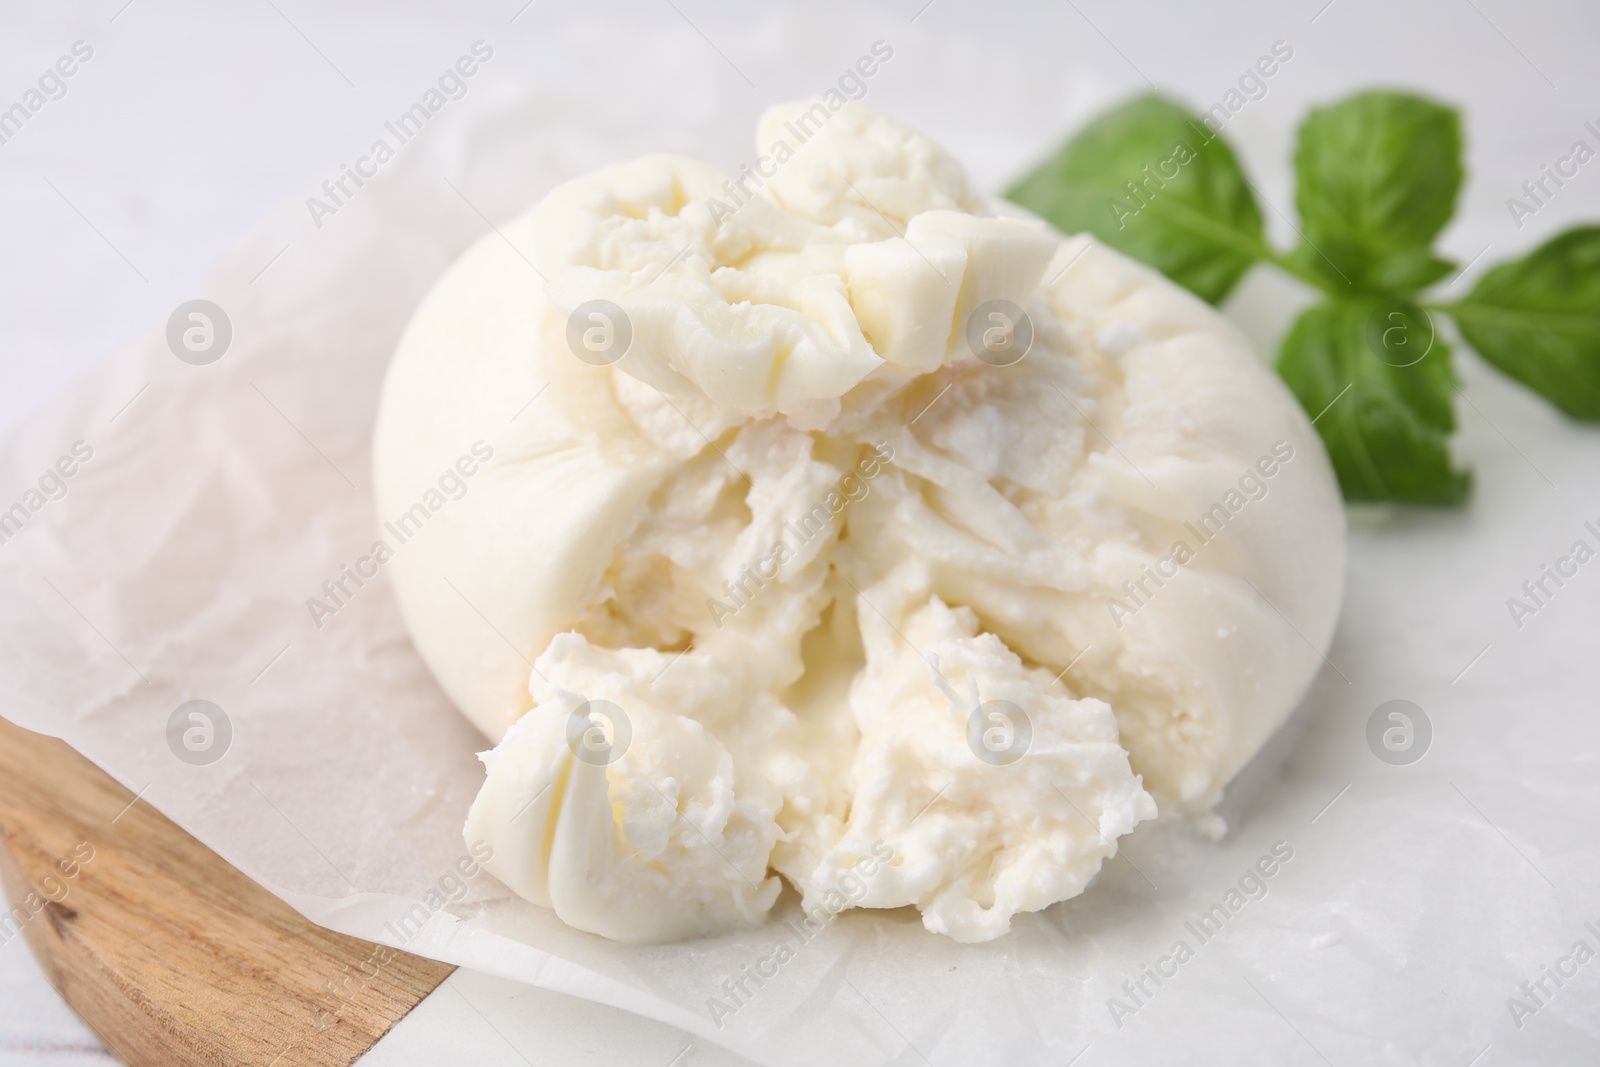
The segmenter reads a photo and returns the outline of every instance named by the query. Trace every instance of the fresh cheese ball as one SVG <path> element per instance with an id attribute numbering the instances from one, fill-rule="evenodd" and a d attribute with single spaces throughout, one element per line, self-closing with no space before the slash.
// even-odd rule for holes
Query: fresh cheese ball
<path id="1" fill-rule="evenodd" d="M 847 907 L 919 907 L 927 928 L 969 943 L 1005 934 L 1013 916 L 1081 893 L 1124 833 L 1163 810 L 1205 821 L 1229 781 L 1286 719 L 1318 668 L 1336 622 L 1343 573 L 1344 519 L 1329 462 L 1299 407 L 1220 315 L 1162 277 L 1082 236 L 1069 238 L 973 189 L 959 165 L 929 140 L 858 105 L 810 102 L 772 110 L 757 135 L 764 151 L 790 146 L 742 184 L 690 159 L 652 156 L 576 179 L 465 253 L 419 307 L 388 372 L 374 447 L 379 518 L 411 518 L 388 566 L 413 640 L 451 699 L 497 745 L 465 835 L 494 845 L 491 873 L 575 927 L 627 942 L 666 941 L 761 924 L 787 878 L 817 922 Z M 467 454 L 483 457 L 456 500 L 427 492 Z"/>

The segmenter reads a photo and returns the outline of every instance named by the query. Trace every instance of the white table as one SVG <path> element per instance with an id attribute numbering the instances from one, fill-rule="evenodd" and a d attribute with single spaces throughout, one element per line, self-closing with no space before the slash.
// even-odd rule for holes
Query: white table
<path id="1" fill-rule="evenodd" d="M 92 43 L 95 58 L 0 151 L 0 202 L 6 205 L 5 247 L 0 253 L 0 429 L 13 423 L 124 343 L 157 325 L 196 288 L 214 261 L 266 210 L 305 193 L 388 107 L 462 44 L 493 30 L 502 57 L 489 76 L 509 77 L 563 63 L 560 32 L 572 14 L 547 0 L 519 13 L 523 1 L 317 6 L 301 0 L 206 5 L 193 0 L 75 0 L 0 14 L 0 107 L 8 104 L 77 39 Z M 1044 47 L 1130 93 L 1143 87 L 1144 75 L 1202 105 L 1218 97 L 1255 56 L 1281 37 L 1296 47 L 1295 63 L 1230 127 L 1271 202 L 1288 207 L 1290 184 L 1280 146 L 1308 103 L 1378 81 L 1418 85 L 1468 108 L 1472 176 L 1446 250 L 1465 261 L 1488 244 L 1499 259 L 1582 217 L 1600 217 L 1600 172 L 1586 172 L 1520 232 L 1509 221 L 1503 200 L 1576 137 L 1600 86 L 1590 52 L 1600 36 L 1600 10 L 1577 3 L 1437 2 L 1400 6 L 1378 0 L 1308 0 L 1290 5 L 1244 0 L 1199 8 L 1171 2 L 1145 12 L 1100 0 L 1071 6 L 1026 2 L 999 9 L 965 0 L 879 4 L 884 19 L 907 25 L 897 73 L 916 70 L 918 33 L 941 31 L 1039 60 Z M 667 1027 L 585 1002 L 460 971 L 366 1057 L 369 1063 L 731 1064 L 745 1062 Z M 18 939 L 0 950 L 0 1065 L 106 1063 L 112 1060 L 50 990 Z M 660 48 L 697 67 L 723 63 L 706 38 L 732 53 L 757 12 L 729 0 L 663 4 L 629 0 L 587 16 L 657 23 Z M 789 71 L 762 71 L 766 102 L 815 90 L 816 78 L 855 54 L 826 33 L 826 16 L 810 5 Z M 952 107 L 952 126 L 967 133 L 961 150 L 981 180 L 996 185 L 1023 163 L 1012 140 L 986 141 L 984 117 Z M 1281 286 L 1266 278 L 1248 281 L 1232 312 L 1265 342 L 1283 329 L 1296 303 Z M 748 92 L 730 68 L 725 91 Z M 1040 129 L 1040 151 L 1058 131 Z"/>

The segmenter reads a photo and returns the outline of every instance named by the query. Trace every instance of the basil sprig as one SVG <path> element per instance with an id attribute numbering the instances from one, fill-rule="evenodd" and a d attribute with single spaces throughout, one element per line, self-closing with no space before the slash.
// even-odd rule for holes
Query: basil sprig
<path id="1" fill-rule="evenodd" d="M 1210 302 L 1220 301 L 1264 251 L 1262 216 L 1232 149 L 1181 107 L 1154 96 L 1132 101 L 1100 118 L 1008 194 L 1011 199 L 1048 218 L 1066 233 L 1089 231 L 1103 241 L 1153 266 Z"/>
<path id="2" fill-rule="evenodd" d="M 1326 299 L 1301 315 L 1282 344 L 1277 370 L 1317 425 L 1347 499 L 1451 506 L 1467 499 L 1471 478 L 1450 461 L 1456 384 L 1449 347 L 1436 329 L 1444 315 L 1453 318 L 1461 337 L 1487 361 L 1579 419 L 1600 419 L 1600 227 L 1582 227 L 1563 233 L 1524 257 L 1488 270 L 1469 295 L 1452 304 L 1428 304 L 1420 293 L 1456 269 L 1432 245 L 1453 214 L 1463 177 L 1461 118 L 1455 109 L 1412 94 L 1367 91 L 1311 113 L 1298 130 L 1295 164 L 1299 244 L 1285 253 L 1267 244 L 1255 191 L 1225 139 L 1180 104 L 1155 96 L 1140 97 L 1102 115 L 1007 194 L 1067 232 L 1091 231 L 1102 241 L 1153 266 L 1210 303 L 1220 303 L 1255 262 L 1269 262 L 1322 291 Z"/>

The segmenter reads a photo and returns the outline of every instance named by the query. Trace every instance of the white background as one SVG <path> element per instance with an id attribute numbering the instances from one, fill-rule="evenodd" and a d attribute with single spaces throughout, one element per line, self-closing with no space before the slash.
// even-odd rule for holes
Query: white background
<path id="1" fill-rule="evenodd" d="M 831 32 L 830 9 L 680 0 L 633 3 L 310 4 L 307 0 L 226 0 L 222 3 L 106 0 L 0 12 L 0 108 L 11 105 L 76 39 L 90 42 L 96 55 L 0 152 L 4 243 L 0 247 L 0 428 L 12 425 L 130 341 L 159 329 L 174 306 L 195 295 L 212 264 L 270 210 L 309 195 L 476 38 L 492 40 L 497 56 L 478 79 L 549 81 L 621 104 L 642 90 L 694 112 L 715 104 L 756 115 L 765 105 L 824 87 L 868 44 Z M 1469 181 L 1443 250 L 1471 267 L 1452 291 L 1465 290 L 1486 265 L 1521 251 L 1577 219 L 1600 218 L 1600 162 L 1594 162 L 1519 230 L 1504 201 L 1600 119 L 1600 9 L 1577 2 L 1314 0 L 1308 3 L 1016 4 L 914 0 L 869 6 L 903 32 L 868 101 L 951 145 L 984 183 L 1001 188 L 1100 102 L 1156 84 L 1200 108 L 1213 104 L 1276 39 L 1291 43 L 1296 56 L 1227 128 L 1269 202 L 1268 224 L 1281 244 L 1292 238 L 1288 139 L 1307 106 L 1374 83 L 1418 88 L 1467 110 Z M 1595 772 L 1597 737 L 1543 737 L 1530 710 L 1539 702 L 1591 704 L 1594 670 L 1572 661 L 1573 638 L 1598 616 L 1600 580 L 1575 588 L 1541 620 L 1543 635 L 1512 632 L 1500 601 L 1565 543 L 1570 520 L 1600 515 L 1591 431 L 1576 430 L 1462 353 L 1461 456 L 1478 470 L 1475 503 L 1460 514 L 1376 513 L 1355 516 L 1349 618 L 1377 609 L 1402 633 L 1429 635 L 1419 646 L 1343 631 L 1330 656 L 1357 677 L 1338 714 L 1312 724 L 1287 773 L 1316 773 L 1318 745 L 1346 744 L 1378 701 L 1401 695 L 1444 711 L 1451 677 L 1488 643 L 1489 651 L 1462 683 L 1497 686 L 1471 706 L 1476 723 L 1502 716 L 1508 748 L 1554 747 L 1553 763 Z M 734 1059 L 656 1025 L 537 990 L 517 994 L 491 980 L 462 976 L 474 1003 L 498 1020 L 503 1034 L 442 992 L 384 1046 L 387 1063 L 448 1033 L 453 1060 L 552 1063 L 728 1063 Z M 51 993 L 18 940 L 0 949 L 0 1063 L 107 1062 L 108 1056 Z M 985 114 L 983 85 L 997 55 L 1010 58 L 1006 78 L 1059 66 L 1083 71 L 1077 96 L 1044 95 L 1028 113 Z M 1269 348 L 1305 297 L 1290 284 L 1258 271 L 1229 308 Z M 1493 826 L 1480 842 L 1491 863 L 1538 863 L 1539 826 Z M 1471 573 L 1502 592 L 1442 619 L 1430 598 Z M 777 68 L 741 63 L 740 42 L 775 30 L 794 41 L 789 61 Z M 1535 975 L 1564 945 L 1503 946 L 1516 974 Z M 1516 1034 L 1492 1040 L 1478 1064 L 1529 1062 Z M 1552 536 L 1499 527 L 1507 509 L 1540 513 Z M 1432 574 L 1402 597 L 1370 577 L 1410 569 Z M 1563 997 L 1598 999 L 1600 968 L 1573 981 Z M 1553 1046 L 1591 1063 L 1596 1053 L 1577 1032 Z M 641 89 L 630 71 L 663 66 L 676 75 Z M 1441 760 L 1448 758 L 1451 726 L 1436 715 Z M 1584 901 L 1584 885 L 1561 885 L 1562 897 Z M 302 246 L 269 269 L 292 269 Z"/>

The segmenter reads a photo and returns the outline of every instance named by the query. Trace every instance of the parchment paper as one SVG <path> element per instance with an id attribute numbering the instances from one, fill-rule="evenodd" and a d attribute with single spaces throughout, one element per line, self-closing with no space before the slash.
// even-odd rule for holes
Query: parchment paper
<path id="1" fill-rule="evenodd" d="M 381 373 L 413 306 L 458 252 L 566 176 L 643 151 L 670 149 L 733 167 L 748 156 L 757 103 L 707 97 L 693 113 L 662 111 L 642 92 L 626 105 L 577 98 L 537 79 L 521 92 L 480 91 L 449 109 L 319 228 L 301 203 L 288 205 L 222 266 L 204 292 L 232 321 L 231 347 L 212 365 L 180 363 L 160 330 L 25 428 L 5 452 L 0 507 L 10 506 L 80 439 L 94 454 L 0 551 L 0 711 L 22 725 L 61 737 L 311 919 L 345 933 L 621 1007 L 674 1024 L 767 1064 L 1212 1062 L 1200 1050 L 1229 1049 L 1228 1063 L 1466 1063 L 1489 1046 L 1507 1062 L 1561 1062 L 1600 1043 L 1600 962 L 1587 962 L 1520 1016 L 1509 1002 L 1583 941 L 1600 950 L 1599 733 L 1594 714 L 1600 564 L 1589 565 L 1518 631 L 1503 606 L 1524 581 L 1600 523 L 1600 432 L 1572 427 L 1468 361 L 1463 452 L 1479 467 L 1476 501 L 1466 511 L 1357 513 L 1344 625 L 1295 728 L 1228 803 L 1230 837 L 1213 844 L 1170 822 L 1141 827 L 1083 897 L 1017 921 L 1010 937 L 969 947 L 924 932 L 914 912 L 848 913 L 803 945 L 780 923 L 796 914 L 791 894 L 765 932 L 655 948 L 626 948 L 571 930 L 482 874 L 463 879 L 462 818 L 481 780 L 480 737 L 450 707 L 414 653 L 381 575 L 319 630 L 304 604 L 374 539 L 368 448 Z M 948 40 L 950 76 L 982 98 L 939 123 L 904 115 L 962 151 L 1002 141 L 1013 160 L 1045 145 L 1016 146 L 1099 102 L 1093 85 L 1066 71 L 1019 70 L 1005 53 Z M 1431 751 L 1409 767 L 1381 763 L 1366 743 L 1369 714 L 1397 697 L 1417 702 L 1432 722 Z M 199 698 L 220 706 L 233 733 L 224 755 L 205 766 L 182 761 L 168 739 L 174 709 Z M 734 1014 L 717 1020 L 709 1006 L 781 937 L 796 951 Z M 741 47 L 782 54 L 784 33 Z M 462 898 L 415 911 L 431 892 Z M 973 169 L 997 182 L 993 157 Z"/>

